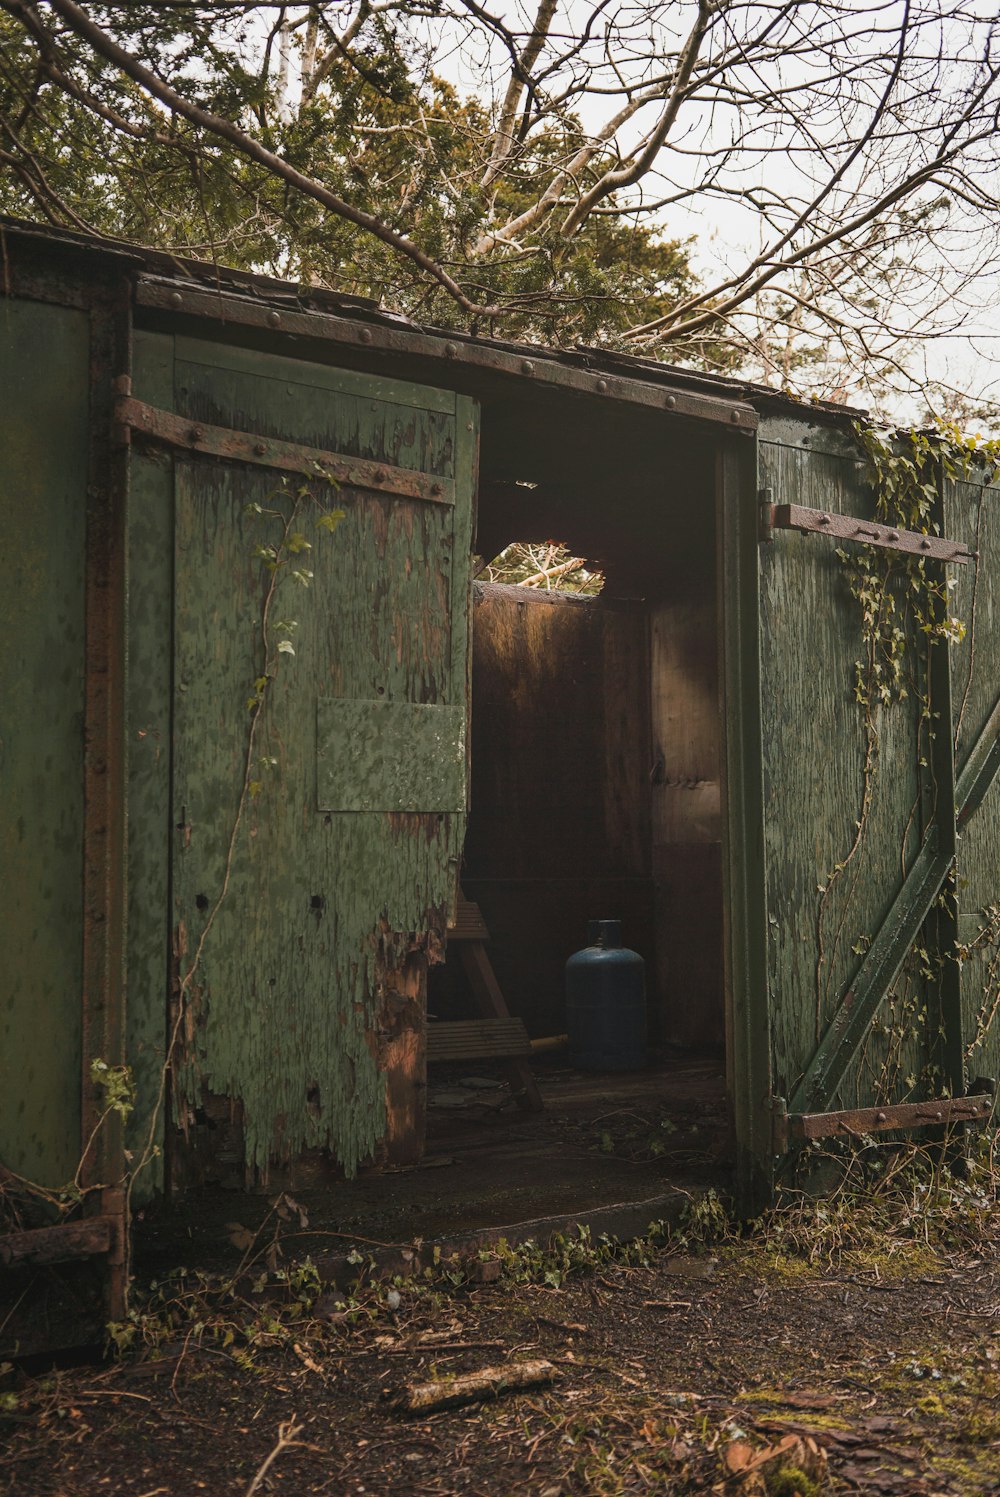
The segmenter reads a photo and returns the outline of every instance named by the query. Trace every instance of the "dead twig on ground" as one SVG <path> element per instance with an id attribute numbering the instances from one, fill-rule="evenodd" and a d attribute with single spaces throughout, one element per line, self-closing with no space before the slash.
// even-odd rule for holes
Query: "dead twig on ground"
<path id="1" fill-rule="evenodd" d="M 279 1455 L 288 1449 L 302 1444 L 297 1438 L 304 1426 L 294 1424 L 293 1420 L 288 1420 L 279 1425 L 277 1442 L 257 1471 L 246 1490 L 245 1497 L 254 1497 L 268 1471 Z"/>
<path id="2" fill-rule="evenodd" d="M 551 1361 L 535 1360 L 516 1364 L 490 1367 L 444 1380 L 407 1385 L 398 1401 L 399 1408 L 407 1414 L 425 1414 L 488 1398 L 494 1398 L 519 1389 L 544 1385 L 558 1379 L 560 1375 Z"/>

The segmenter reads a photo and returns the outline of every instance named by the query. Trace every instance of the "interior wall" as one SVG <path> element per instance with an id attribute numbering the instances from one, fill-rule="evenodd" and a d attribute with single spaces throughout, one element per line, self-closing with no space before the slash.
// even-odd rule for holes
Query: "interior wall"
<path id="1" fill-rule="evenodd" d="M 512 1012 L 523 1018 L 532 1036 L 565 1032 L 563 969 L 566 958 L 585 943 L 589 918 L 621 918 L 625 942 L 648 954 L 652 945 L 649 815 L 649 746 L 646 627 L 643 607 L 479 583 L 474 590 L 473 627 L 472 799 L 463 870 L 464 893 L 479 904 L 491 933 L 490 956 Z"/>
<path id="2" fill-rule="evenodd" d="M 520 589 L 477 588 L 473 626 L 472 803 L 463 870 L 466 893 L 481 903 L 493 936 L 491 955 L 512 1008 L 535 1034 L 564 1028 L 562 970 L 566 957 L 584 942 L 588 918 L 621 916 L 624 940 L 646 958 L 651 1040 L 697 1048 L 724 1043 L 720 818 L 720 715 L 718 703 L 714 433 L 657 413 L 606 402 L 561 401 L 538 391 L 535 400 L 483 408 L 478 552 L 488 560 L 512 540 L 559 541 L 605 570 L 607 584 L 596 603 Z M 431 1012 L 449 984 L 448 976 L 431 985 Z"/>
<path id="3" fill-rule="evenodd" d="M 650 606 L 650 692 L 653 757 L 651 826 L 655 937 L 655 991 L 659 994 L 660 1032 L 667 1043 L 694 1048 L 725 1043 L 720 792 L 720 728 L 714 587 L 698 596 L 678 595 Z"/>

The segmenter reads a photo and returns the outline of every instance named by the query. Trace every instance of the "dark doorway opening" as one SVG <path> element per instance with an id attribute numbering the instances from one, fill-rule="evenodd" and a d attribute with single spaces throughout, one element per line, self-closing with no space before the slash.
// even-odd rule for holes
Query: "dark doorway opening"
<path id="1" fill-rule="evenodd" d="M 489 957 L 510 1011 L 522 1020 L 537 1048 L 532 1061 L 548 1110 L 570 1108 L 593 1148 L 626 1158 L 631 1147 L 653 1146 L 680 1130 L 714 1162 L 729 1152 L 721 835 L 722 775 L 716 525 L 716 438 L 694 425 L 621 404 L 552 395 L 484 405 L 477 551 L 492 559 L 515 539 L 537 546 L 558 544 L 605 578 L 598 595 L 477 580 L 473 588 L 472 755 L 471 806 L 462 871 L 463 892 L 481 911 L 490 936 Z M 573 1077 L 557 1038 L 566 1034 L 564 966 L 596 917 L 621 919 L 624 941 L 646 959 L 650 1067 L 632 1079 L 634 1126 L 632 1143 L 601 1122 L 603 1101 L 613 1099 L 616 1119 L 628 1113 L 629 1078 Z M 453 1147 L 464 1116 L 466 1137 L 482 1135 L 491 1107 L 503 1113 L 503 1093 L 467 1087 L 463 1112 L 462 1083 L 500 1077 L 499 1067 L 470 1063 L 430 1067 L 427 1147 Z M 459 963 L 450 956 L 430 977 L 429 1022 L 467 1016 L 471 999 Z M 671 1124 L 670 1105 L 683 1094 L 682 1119 Z M 524 1119 L 519 1131 L 550 1126 Z M 700 1096 L 701 1122 L 688 1115 Z"/>

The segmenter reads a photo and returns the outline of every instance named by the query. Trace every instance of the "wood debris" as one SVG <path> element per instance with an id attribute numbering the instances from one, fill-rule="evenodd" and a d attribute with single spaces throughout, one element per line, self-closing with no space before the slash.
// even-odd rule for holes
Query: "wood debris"
<path id="1" fill-rule="evenodd" d="M 506 1394 L 526 1388 L 547 1385 L 561 1376 L 551 1362 L 542 1359 L 484 1368 L 450 1378 L 406 1386 L 398 1401 L 398 1407 L 407 1414 L 424 1414 Z"/>

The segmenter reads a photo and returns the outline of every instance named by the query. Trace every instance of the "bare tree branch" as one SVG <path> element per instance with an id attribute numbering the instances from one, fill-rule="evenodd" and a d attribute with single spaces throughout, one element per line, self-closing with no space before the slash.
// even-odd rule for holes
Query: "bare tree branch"
<path id="1" fill-rule="evenodd" d="M 405 236 L 396 232 L 381 220 L 345 201 L 274 153 L 232 123 L 194 104 L 132 57 L 86 15 L 72 0 L 48 0 L 48 4 L 82 40 L 123 72 L 151 96 L 204 131 L 223 140 L 341 218 L 363 229 L 411 260 L 445 288 L 463 310 L 472 315 L 489 317 L 502 316 L 502 307 L 477 304 L 466 297 L 460 286 L 434 259 Z M 16 15 L 30 15 L 37 21 L 36 8 L 11 0 L 4 0 L 4 8 Z"/>
<path id="2" fill-rule="evenodd" d="M 494 147 L 483 178 L 483 186 L 488 187 L 493 183 L 510 154 L 514 144 L 514 124 L 522 97 L 530 82 L 532 69 L 544 45 L 557 9 L 558 0 L 540 0 L 533 29 L 524 48 L 514 61 L 510 80 L 497 123 Z"/>

